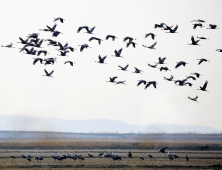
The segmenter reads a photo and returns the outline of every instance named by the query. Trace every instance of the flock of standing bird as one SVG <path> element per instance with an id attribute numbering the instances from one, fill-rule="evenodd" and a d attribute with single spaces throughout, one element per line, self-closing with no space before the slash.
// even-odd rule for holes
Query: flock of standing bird
<path id="1" fill-rule="evenodd" d="M 36 55 L 39 57 L 33 58 L 33 65 L 38 63 L 46 65 L 51 65 L 55 64 L 57 57 L 51 57 L 43 59 L 39 56 L 42 54 L 46 55 L 51 54 L 46 50 L 36 50 L 42 47 L 43 42 L 48 42 L 48 46 L 52 46 L 59 47 L 58 51 L 60 56 L 67 56 L 67 53 L 73 52 L 77 49 L 68 45 L 68 43 L 64 44 L 51 39 L 44 39 L 39 37 L 39 33 L 33 33 L 28 35 L 26 39 L 19 37 L 20 43 L 24 45 L 20 50 L 20 51 L 32 56 Z M 195 72 L 185 78 L 178 80 L 174 80 L 174 76 L 172 74 L 170 78 L 164 77 L 164 80 L 175 82 L 174 83 L 179 86 L 188 86 L 192 87 L 193 83 L 188 80 L 195 80 L 201 76 L 203 76 L 199 73 Z M 158 29 L 166 30 L 170 34 L 178 33 L 179 26 L 177 24 L 175 27 L 166 25 L 164 22 L 159 24 L 155 24 L 153 28 Z M 171 71 L 167 66 L 163 66 L 159 67 L 160 65 L 164 65 L 167 58 L 163 56 L 163 58 L 159 57 L 157 62 L 154 64 L 148 64 L 148 66 L 155 69 L 156 68 L 160 69 L 160 71 Z M 38 29 L 41 31 L 47 32 L 53 36 L 51 37 L 56 37 L 63 33 L 57 30 L 57 24 L 53 24 L 55 25 L 51 27 L 47 25 L 45 29 Z M 145 89 L 151 86 L 157 89 L 157 82 L 153 80 L 152 81 L 148 81 L 141 79 L 143 80 L 138 80 L 137 86 L 141 86 L 143 84 Z M 82 33 L 84 29 L 88 35 L 94 34 L 95 26 L 91 28 L 87 26 L 82 26 L 77 29 L 77 33 Z M 123 38 L 123 42 L 127 42 L 126 48 L 130 47 L 131 44 L 136 49 L 136 43 L 134 38 L 128 36 Z M 195 40 L 194 36 L 191 36 L 191 43 L 187 45 L 199 45 L 200 40 L 208 40 L 204 37 L 198 37 Z M 205 21 L 198 19 L 190 22 L 195 22 L 193 25 L 193 29 L 199 29 L 198 27 L 202 28 Z M 108 82 L 117 84 L 125 84 L 126 82 L 125 80 L 115 81 L 119 77 L 117 76 L 110 77 Z M 175 69 L 177 69 L 188 64 L 190 64 L 185 61 L 180 61 L 175 64 Z M 122 57 L 121 55 L 123 48 L 118 49 L 120 50 L 114 50 L 114 53 L 113 57 Z M 196 90 L 207 91 L 208 80 Z M 89 42 L 94 41 L 98 41 L 99 46 L 103 40 L 100 38 L 92 36 L 89 40 Z M 99 60 L 95 62 L 102 64 L 108 64 L 104 62 L 107 56 L 101 57 L 99 54 L 98 58 Z M 42 76 L 52 77 L 54 70 L 49 71 L 44 68 L 45 75 Z M 145 39 L 150 37 L 154 40 L 157 35 L 153 33 L 149 33 L 145 34 Z M 92 48 L 87 44 L 80 45 L 80 52 L 82 52 L 88 48 Z M 128 71 L 129 63 L 125 66 L 118 65 L 120 71 Z M 105 39 L 114 41 L 118 38 L 114 35 L 107 35 Z M 152 49 L 156 49 L 157 42 L 156 42 L 149 46 L 141 45 L 145 48 Z M 209 62 L 209 60 L 204 58 L 199 58 L 198 66 L 204 62 Z M 64 23 L 64 19 L 60 17 L 54 19 L 54 22 Z M 134 73 L 138 74 L 142 74 L 143 71 L 136 67 L 134 67 L 135 69 Z M 75 64 L 73 61 L 68 60 L 63 63 L 72 66 Z M 218 29 L 217 25 L 209 24 L 209 29 Z M 194 97 L 187 97 L 191 100 L 197 102 L 198 96 Z M 14 48 L 12 43 L 1 47 Z M 222 49 L 217 49 L 218 52 L 222 52 Z"/>
<path id="2" fill-rule="evenodd" d="M 85 160 L 85 159 L 80 153 L 76 154 L 73 150 L 73 152 L 72 154 L 68 153 L 68 155 L 65 155 L 64 152 L 61 156 L 59 152 L 55 155 L 51 152 L 51 156 L 53 159 L 55 164 L 56 161 L 64 162 L 62 161 L 68 159 L 75 161 L 73 160 Z M 105 151 L 100 153 L 97 155 L 95 156 L 100 157 L 111 158 L 114 162 L 115 164 L 115 161 L 122 161 L 123 159 L 123 158 L 117 155 L 117 151 L 115 155 L 113 152 L 109 152 L 108 149 L 105 153 Z M 29 155 L 28 150 L 27 153 L 24 155 L 21 150 L 21 157 L 23 160 L 23 162 L 25 158 L 28 162 L 32 161 L 32 159 L 33 157 L 35 161 L 36 159 L 40 165 L 42 160 L 43 162 L 43 157 L 39 156 L 39 154 L 38 152 L 38 156 L 32 157 L 34 156 Z M 171 160 L 174 160 L 180 158 L 179 156 L 173 153 L 174 154 L 170 154 L 169 151 L 165 151 L 169 148 L 165 147 L 164 147 L 160 149 L 159 148 L 158 152 L 163 153 L 165 156 L 167 152 L 167 156 L 171 162 Z M 130 152 L 126 152 L 126 154 L 128 157 L 129 158 L 134 158 L 132 152 L 128 151 Z M 200 147 L 200 151 L 201 150 L 207 149 L 209 152 L 209 149 L 207 145 L 204 145 Z M 20 157 L 17 157 L 13 156 L 10 152 L 10 158 L 13 160 Z M 90 154 L 88 150 L 88 158 L 93 158 L 95 155 Z M 151 159 L 153 159 L 154 158 L 148 151 L 147 156 Z M 142 162 L 144 159 L 138 152 L 139 158 Z M 189 156 L 188 158 L 187 152 L 185 157 L 186 161 L 189 161 Z M 138 158 L 137 156 L 136 158 Z"/>

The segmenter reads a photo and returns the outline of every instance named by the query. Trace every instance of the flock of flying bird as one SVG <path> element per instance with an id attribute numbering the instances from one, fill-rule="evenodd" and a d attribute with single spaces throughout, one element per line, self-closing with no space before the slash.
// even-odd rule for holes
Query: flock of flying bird
<path id="1" fill-rule="evenodd" d="M 37 55 L 38 57 L 34 58 L 33 65 L 34 65 L 38 62 L 45 65 L 53 65 L 56 61 L 57 57 L 51 58 L 45 58 L 47 59 L 39 58 L 42 53 L 45 56 L 50 53 L 46 50 L 35 50 L 41 48 L 42 43 L 46 41 L 48 42 L 48 46 L 54 46 L 59 47 L 58 51 L 60 52 L 59 56 L 67 56 L 67 53 L 72 52 L 76 49 L 68 45 L 68 43 L 62 45 L 62 43 L 56 41 L 51 39 L 41 39 L 38 33 L 32 33 L 34 34 L 29 34 L 25 40 L 19 36 L 20 42 L 18 42 L 24 45 L 21 49 L 20 47 L 20 52 L 24 51 L 27 55 Z M 179 86 L 185 86 L 187 85 L 191 87 L 192 83 L 187 80 L 195 80 L 201 76 L 203 76 L 199 73 L 195 72 L 188 76 L 184 79 L 180 80 L 175 80 L 172 74 L 170 78 L 164 77 L 164 80 L 170 81 L 174 81 L 175 84 Z M 162 30 L 169 31 L 166 33 L 178 33 L 178 24 L 173 28 L 164 23 L 159 24 L 155 24 L 154 27 L 156 29 L 162 28 Z M 160 65 L 165 64 L 166 57 L 163 58 L 159 57 L 157 62 L 153 65 L 149 64 L 147 65 L 153 68 L 159 68 L 160 70 L 171 71 L 167 66 L 156 67 Z M 40 29 L 38 30 L 51 33 L 53 37 L 57 37 L 58 35 L 63 34 L 61 32 L 56 30 L 58 24 L 54 24 L 53 28 L 47 25 L 45 29 Z M 157 89 L 157 82 L 155 81 L 138 80 L 137 86 L 140 86 L 141 84 L 145 85 L 146 90 L 150 85 Z M 91 28 L 87 26 L 83 26 L 78 28 L 77 33 L 83 32 L 85 30 L 87 34 L 94 34 L 95 26 Z M 132 45 L 135 49 L 137 43 L 135 43 L 135 39 L 128 36 L 122 39 L 125 42 L 127 42 L 126 48 Z M 205 21 L 198 19 L 190 22 L 197 22 L 193 25 L 193 29 L 197 29 L 197 27 L 202 28 Z M 208 38 L 202 37 L 196 37 L 199 39 L 195 40 L 194 36 L 192 36 L 190 45 L 198 45 L 200 40 L 205 40 Z M 108 82 L 118 84 L 125 84 L 126 81 L 115 81 L 119 77 L 115 76 L 114 77 L 110 77 Z M 188 63 L 184 61 L 180 61 L 176 64 L 175 69 L 177 69 L 182 66 L 186 66 Z M 121 55 L 123 48 L 118 50 L 114 50 L 114 54 L 113 57 L 122 57 Z M 101 57 L 99 54 L 99 60 L 95 62 L 97 62 L 104 65 L 107 56 Z M 203 91 L 207 91 L 208 80 L 206 81 L 202 87 L 201 85 L 199 90 Z M 151 49 L 156 49 L 157 41 L 150 46 L 142 45 L 143 47 Z M 105 39 L 115 41 L 117 37 L 114 35 L 107 35 Z M 54 70 L 50 71 L 44 70 L 46 74 L 42 76 L 52 77 Z M 87 44 L 80 45 L 80 52 L 88 48 L 92 48 Z M 151 37 L 154 41 L 156 36 L 154 33 L 149 33 L 145 35 L 145 38 Z M 91 41 L 95 40 L 98 41 L 99 46 L 103 40 L 96 37 L 92 37 L 88 40 Z M 123 71 L 127 71 L 129 64 L 125 65 L 127 66 L 122 66 L 118 65 L 119 69 Z M 210 61 L 204 58 L 200 58 L 198 63 L 199 65 L 204 62 L 208 62 Z M 54 22 L 59 21 L 62 23 L 66 20 L 59 17 L 54 19 Z M 135 69 L 134 73 L 141 74 L 143 71 L 138 68 L 134 67 Z M 209 24 L 209 29 L 218 29 L 217 25 Z M 75 65 L 73 61 L 65 61 L 64 64 L 70 64 L 71 66 Z M 198 102 L 197 101 L 198 96 L 194 97 L 195 98 L 188 97 L 188 99 Z M 14 48 L 12 43 L 3 47 Z M 222 52 L 222 49 L 217 49 L 218 52 Z"/>

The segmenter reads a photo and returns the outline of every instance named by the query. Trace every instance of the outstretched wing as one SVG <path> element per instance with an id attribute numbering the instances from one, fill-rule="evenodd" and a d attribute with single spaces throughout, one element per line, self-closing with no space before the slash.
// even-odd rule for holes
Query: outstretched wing
<path id="1" fill-rule="evenodd" d="M 118 52 L 119 56 L 120 55 L 122 51 L 122 47 Z"/>
<path id="2" fill-rule="evenodd" d="M 191 37 L 192 44 L 195 43 L 194 36 Z"/>
<path id="3" fill-rule="evenodd" d="M 157 43 L 156 41 L 154 44 L 150 46 L 150 48 L 154 48 Z"/>
<path id="4" fill-rule="evenodd" d="M 203 89 L 206 89 L 208 82 L 207 80 L 203 86 Z"/>
<path id="5" fill-rule="evenodd" d="M 45 68 L 44 70 L 46 74 L 46 75 L 50 75 L 49 74 Z"/>

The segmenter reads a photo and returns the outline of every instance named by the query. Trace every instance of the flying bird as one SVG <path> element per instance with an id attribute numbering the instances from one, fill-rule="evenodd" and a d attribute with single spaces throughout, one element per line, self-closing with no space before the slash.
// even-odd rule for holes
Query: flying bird
<path id="1" fill-rule="evenodd" d="M 43 59 L 41 58 L 34 58 L 33 65 L 35 65 L 39 60 L 42 65 Z"/>
<path id="2" fill-rule="evenodd" d="M 121 68 L 119 70 L 127 71 L 127 69 L 129 65 L 128 64 L 124 67 L 117 65 Z"/>
<path id="3" fill-rule="evenodd" d="M 137 80 L 139 81 L 137 85 L 138 87 L 141 83 L 142 84 L 146 85 L 146 81 L 144 80 Z"/>
<path id="4" fill-rule="evenodd" d="M 107 64 L 105 63 L 104 62 L 107 57 L 108 56 L 104 56 L 103 58 L 99 55 L 98 59 L 99 57 L 99 61 L 95 61 L 102 64 Z"/>
<path id="5" fill-rule="evenodd" d="M 106 81 L 108 82 L 115 83 L 115 79 L 119 77 L 115 76 L 113 77 L 109 77 L 110 81 Z M 103 153 L 102 152 L 102 154 L 103 154 Z M 100 156 L 100 155 L 99 154 L 99 156 Z"/>
<path id="6" fill-rule="evenodd" d="M 147 82 L 147 83 L 144 89 L 148 88 L 150 85 L 153 85 L 154 88 L 156 88 L 157 82 L 155 81 L 151 81 Z"/>
<path id="7" fill-rule="evenodd" d="M 198 96 L 197 96 L 194 98 L 192 98 L 188 96 L 188 100 L 189 98 L 190 100 L 198 102 L 197 100 Z"/>
<path id="8" fill-rule="evenodd" d="M 107 41 L 109 38 L 113 38 L 112 39 L 114 42 L 115 38 L 118 38 L 116 36 L 112 35 L 107 35 L 106 38 Z"/>
<path id="9" fill-rule="evenodd" d="M 52 77 L 53 79 L 52 75 L 54 71 L 53 69 L 49 74 L 48 72 L 45 68 L 44 70 L 46 74 L 47 75 L 43 75 L 43 76 Z"/>
<path id="10" fill-rule="evenodd" d="M 93 37 L 92 36 L 89 40 L 89 41 L 96 40 L 97 40 L 100 46 L 101 42 L 102 41 L 104 41 L 99 38 Z"/>
<path id="11" fill-rule="evenodd" d="M 209 24 L 209 28 L 206 29 L 219 29 L 217 25 Z"/>
<path id="12" fill-rule="evenodd" d="M 144 71 L 137 69 L 139 68 L 134 67 L 135 69 L 136 70 L 132 73 L 140 73 Z"/>
<path id="13" fill-rule="evenodd" d="M 163 28 L 165 24 L 166 23 L 163 23 L 159 24 L 155 24 L 154 26 L 155 30 L 157 28 Z"/>
<path id="14" fill-rule="evenodd" d="M 161 72 L 163 70 L 168 71 L 172 71 L 168 69 L 170 68 L 166 67 L 162 67 L 158 69 L 160 69 Z"/>
<path id="15" fill-rule="evenodd" d="M 202 58 L 200 59 L 196 59 L 199 60 L 200 60 L 198 64 L 199 65 L 203 62 L 211 62 L 209 60 Z"/>
<path id="16" fill-rule="evenodd" d="M 58 20 L 62 23 L 65 21 L 63 18 L 59 17 L 58 18 L 54 18 L 54 22 Z"/>
<path id="17" fill-rule="evenodd" d="M 121 54 L 121 53 L 123 49 L 122 47 L 117 53 L 116 49 L 115 52 L 114 50 L 115 54 L 114 56 L 117 57 L 122 57 Z M 113 56 L 113 55 L 112 54 L 112 56 Z"/>
<path id="18" fill-rule="evenodd" d="M 182 65 L 183 65 L 185 68 L 186 64 L 190 64 L 183 61 L 177 62 L 177 65 L 174 67 L 177 68 Z"/>
<path id="19" fill-rule="evenodd" d="M 156 65 L 152 65 L 148 63 L 148 67 L 149 66 L 153 68 L 157 68 L 158 62 Z"/>
<path id="20" fill-rule="evenodd" d="M 87 50 L 88 46 L 90 48 L 92 48 L 87 45 L 88 44 L 84 44 L 82 45 L 78 45 L 82 47 L 80 47 L 80 51 L 81 53 L 84 49 L 85 47 Z"/>
<path id="21" fill-rule="evenodd" d="M 170 29 L 172 28 L 166 25 L 167 29 L 171 32 L 166 32 L 169 33 L 179 33 L 177 32 L 176 32 L 178 28 L 178 25 L 176 25 L 176 26 L 174 29 Z"/>
<path id="22" fill-rule="evenodd" d="M 208 81 L 206 81 L 203 86 L 202 88 L 200 85 L 200 89 L 196 89 L 198 90 L 205 91 L 209 92 L 206 90 L 207 84 L 208 86 Z"/>
<path id="23" fill-rule="evenodd" d="M 200 23 L 194 23 L 196 24 L 192 24 L 194 25 L 193 28 L 194 29 L 196 29 L 197 26 L 202 27 L 200 28 L 205 27 Z"/>
<path id="24" fill-rule="evenodd" d="M 196 40 L 196 42 L 193 35 L 191 38 L 192 43 L 187 45 L 200 45 L 197 43 L 201 40 Z"/>
<path id="25" fill-rule="evenodd" d="M 156 42 L 150 46 L 141 45 L 147 48 L 153 49 L 157 50 L 154 48 L 156 46 L 157 42 Z"/>
<path id="26" fill-rule="evenodd" d="M 174 76 L 172 74 L 170 78 L 169 78 L 164 77 L 164 79 L 168 80 L 169 81 L 173 81 Z"/>
<path id="27" fill-rule="evenodd" d="M 72 67 L 73 66 L 73 62 L 71 61 L 65 61 L 64 64 L 65 64 L 69 63 Z"/>
<path id="28" fill-rule="evenodd" d="M 148 38 L 146 37 L 151 36 L 151 37 L 154 41 L 155 37 L 156 36 L 158 36 L 152 33 L 147 33 L 149 34 L 145 34 L 145 38 Z"/>

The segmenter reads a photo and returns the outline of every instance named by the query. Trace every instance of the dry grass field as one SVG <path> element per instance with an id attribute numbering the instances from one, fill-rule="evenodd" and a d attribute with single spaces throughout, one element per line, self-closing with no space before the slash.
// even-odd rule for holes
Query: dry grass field
<path id="1" fill-rule="evenodd" d="M 222 141 L 218 140 L 212 140 L 214 141 L 206 140 L 196 141 L 188 140 L 190 141 L 180 140 L 175 141 L 173 140 L 159 141 L 153 140 L 144 141 L 146 140 L 137 141 L 133 140 L 119 140 L 111 139 L 113 140 L 79 139 L 42 139 L 38 140 L 36 139 L 28 140 L 22 139 L 24 140 L 0 140 L 0 169 L 11 169 L 9 170 L 18 169 L 46 169 L 44 170 L 53 169 L 107 169 L 129 169 L 131 170 L 136 169 L 140 170 L 145 169 L 222 169 Z M 76 153 L 80 153 L 86 160 L 79 160 L 65 159 L 67 160 L 56 162 L 51 156 L 51 152 L 55 155 L 59 152 L 61 156 L 64 152 L 65 155 L 72 154 L 74 149 Z M 110 158 L 99 157 L 98 154 L 107 150 L 123 158 L 123 161 L 114 161 Z M 170 153 L 174 153 L 180 157 L 176 160 L 170 161 L 168 157 L 162 153 L 158 152 L 158 149 L 167 146 Z M 36 160 L 32 159 L 29 163 L 26 159 L 21 159 L 21 150 L 25 156 L 27 151 L 33 157 L 39 155 L 44 158 L 41 164 Z M 200 146 L 205 144 L 209 146 L 209 151 L 207 150 L 199 151 Z M 129 150 L 133 153 L 133 158 L 128 158 L 126 154 Z M 94 157 L 90 159 L 87 154 L 89 150 Z M 10 153 L 17 158 L 12 160 L 9 156 Z M 140 161 L 138 154 L 144 157 L 144 161 Z M 154 158 L 150 159 L 147 154 L 149 152 Z M 188 163 L 185 158 L 186 152 L 189 158 Z M 128 149 L 121 149 L 126 148 Z"/>

